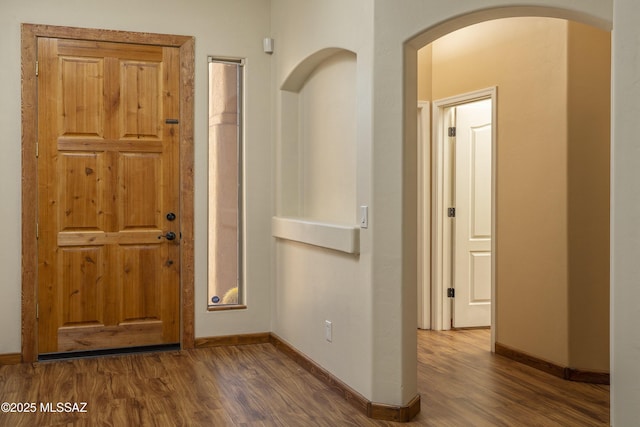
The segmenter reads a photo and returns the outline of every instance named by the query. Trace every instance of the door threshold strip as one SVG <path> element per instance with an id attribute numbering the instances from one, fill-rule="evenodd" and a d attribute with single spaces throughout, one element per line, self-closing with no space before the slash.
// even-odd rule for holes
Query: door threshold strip
<path id="1" fill-rule="evenodd" d="M 181 348 L 180 343 L 174 343 L 168 344 L 142 346 L 136 346 L 120 348 L 114 348 L 94 350 L 47 353 L 40 354 L 38 357 L 38 361 L 43 361 L 64 360 L 85 358 L 126 355 L 140 353 L 163 352 L 180 350 Z"/>

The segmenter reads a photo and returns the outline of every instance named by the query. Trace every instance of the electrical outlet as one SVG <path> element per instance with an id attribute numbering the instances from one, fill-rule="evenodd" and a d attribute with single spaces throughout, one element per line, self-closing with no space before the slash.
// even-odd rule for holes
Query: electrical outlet
<path id="1" fill-rule="evenodd" d="M 327 320 L 325 320 L 325 337 L 326 341 L 331 342 L 332 342 L 332 322 Z"/>

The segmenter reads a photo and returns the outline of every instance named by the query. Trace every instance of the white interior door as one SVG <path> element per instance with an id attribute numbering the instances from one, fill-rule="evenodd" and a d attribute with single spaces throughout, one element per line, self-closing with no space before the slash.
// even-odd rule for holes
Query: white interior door
<path id="1" fill-rule="evenodd" d="M 455 201 L 455 215 L 453 227 L 453 281 L 455 292 L 453 307 L 452 326 L 457 328 L 464 327 L 482 327 L 491 325 L 492 225 L 492 103 L 491 99 L 486 99 L 455 106 L 455 118 L 456 126 L 455 139 L 453 200 Z"/>

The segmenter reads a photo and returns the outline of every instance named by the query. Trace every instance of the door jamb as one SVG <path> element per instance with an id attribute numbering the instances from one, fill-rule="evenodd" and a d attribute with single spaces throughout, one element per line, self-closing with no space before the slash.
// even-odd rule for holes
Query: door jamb
<path id="1" fill-rule="evenodd" d="M 67 27 L 32 24 L 21 24 L 21 69 L 22 85 L 21 89 L 22 163 L 22 318 L 22 362 L 35 362 L 37 358 L 37 196 L 37 79 L 36 75 L 37 41 L 38 37 L 50 37 L 141 44 L 161 45 L 180 49 L 180 155 L 179 166 L 180 170 L 181 258 L 180 284 L 181 288 L 181 345 L 183 349 L 193 348 L 195 331 L 194 318 L 194 180 L 193 172 L 194 158 L 194 37 L 185 36 Z"/>
<path id="2" fill-rule="evenodd" d="M 495 351 L 496 301 L 496 261 L 497 257 L 496 246 L 497 237 L 496 233 L 497 167 L 497 86 L 438 100 L 433 102 L 432 135 L 433 147 L 432 170 L 432 249 L 432 284 L 431 291 L 432 313 L 432 329 L 437 330 L 450 330 L 451 308 L 445 290 L 450 282 L 450 275 L 452 259 L 451 254 L 450 228 L 445 214 L 447 206 L 445 197 L 446 175 L 449 171 L 445 164 L 447 153 L 445 149 L 446 119 L 444 109 L 477 100 L 490 98 L 492 102 L 492 201 L 492 244 L 491 283 L 491 349 Z"/>
<path id="3" fill-rule="evenodd" d="M 418 101 L 417 107 L 418 111 L 418 145 L 417 149 L 418 159 L 418 183 L 417 187 L 418 195 L 418 264 L 418 329 L 432 329 L 431 298 L 431 203 L 430 190 L 431 172 L 430 103 L 426 101 Z"/>

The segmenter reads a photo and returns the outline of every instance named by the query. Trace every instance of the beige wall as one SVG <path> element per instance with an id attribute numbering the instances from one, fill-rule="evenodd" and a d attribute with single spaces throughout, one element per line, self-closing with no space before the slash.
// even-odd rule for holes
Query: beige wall
<path id="1" fill-rule="evenodd" d="M 569 298 L 570 366 L 575 368 L 609 371 L 609 334 L 610 214 L 610 180 L 611 42 L 611 33 L 570 21 L 568 39 L 568 176 Z"/>
<path id="2" fill-rule="evenodd" d="M 438 39 L 431 46 L 431 64 L 419 53 L 420 75 L 432 74 L 433 101 L 495 85 L 498 89 L 497 145 L 496 308 L 496 342 L 563 366 L 607 371 L 608 367 L 608 335 L 601 332 L 608 328 L 608 200 L 608 100 L 608 82 L 602 72 L 591 74 L 593 67 L 600 70 L 609 66 L 605 48 L 609 38 L 606 32 L 572 24 L 564 20 L 541 18 L 510 18 L 473 25 Z M 569 75 L 569 71 L 582 76 L 581 86 Z M 600 101 L 584 102 L 596 90 Z M 586 83 L 598 87 L 591 91 L 580 90 Z M 579 154 L 571 150 L 572 142 L 581 145 Z M 585 48 L 595 42 L 600 49 L 596 51 Z M 598 336 L 584 334 L 595 326 Z M 597 117 L 582 125 L 589 114 Z M 591 39 L 580 40 L 586 31 Z M 424 84 L 418 79 L 418 93 Z M 595 192 L 587 182 L 595 182 Z"/>
<path id="3" fill-rule="evenodd" d="M 429 44 L 418 51 L 418 59 L 419 72 L 417 77 L 418 87 L 418 100 L 423 101 L 430 101 L 434 99 L 432 93 L 432 83 L 433 79 L 432 74 L 432 44 Z"/>

